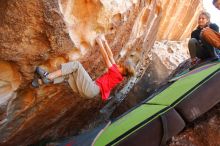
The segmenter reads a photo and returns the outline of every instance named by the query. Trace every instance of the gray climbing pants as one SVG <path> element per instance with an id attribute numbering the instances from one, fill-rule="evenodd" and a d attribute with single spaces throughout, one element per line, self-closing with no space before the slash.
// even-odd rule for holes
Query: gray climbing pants
<path id="1" fill-rule="evenodd" d="M 62 76 L 58 78 L 54 79 L 54 84 L 64 81 L 65 76 L 68 76 L 68 82 L 73 91 L 80 94 L 81 96 L 89 98 L 92 98 L 99 94 L 100 92 L 99 86 L 94 82 L 79 61 L 76 61 L 67 63 L 61 65 L 61 68 Z"/>

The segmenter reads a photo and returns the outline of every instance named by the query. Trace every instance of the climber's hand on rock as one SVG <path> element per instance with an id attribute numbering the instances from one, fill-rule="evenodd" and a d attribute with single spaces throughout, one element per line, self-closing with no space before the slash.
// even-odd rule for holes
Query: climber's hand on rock
<path id="1" fill-rule="evenodd" d="M 105 38 L 104 34 L 101 34 L 97 36 L 96 41 L 98 39 L 104 42 L 107 42 Z"/>
<path id="2" fill-rule="evenodd" d="M 104 34 L 100 34 L 102 35 L 99 35 L 99 37 L 103 42 L 107 42 L 105 38 Z"/>
<path id="3" fill-rule="evenodd" d="M 100 38 L 99 37 L 99 36 L 95 39 L 98 44 L 98 45 L 102 46 L 102 42 Z"/>

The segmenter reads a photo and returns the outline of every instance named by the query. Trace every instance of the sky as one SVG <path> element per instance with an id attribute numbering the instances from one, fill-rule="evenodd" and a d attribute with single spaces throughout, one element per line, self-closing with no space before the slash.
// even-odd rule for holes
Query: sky
<path id="1" fill-rule="evenodd" d="M 217 10 L 212 3 L 212 0 L 203 0 L 203 5 L 206 11 L 210 13 L 211 15 L 211 22 L 214 23 L 216 23 L 220 28 L 220 10 Z"/>

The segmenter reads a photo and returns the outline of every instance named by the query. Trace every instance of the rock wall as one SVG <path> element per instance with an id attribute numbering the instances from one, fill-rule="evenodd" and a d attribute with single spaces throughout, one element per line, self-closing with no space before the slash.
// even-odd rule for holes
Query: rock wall
<path id="1" fill-rule="evenodd" d="M 152 64 L 155 64 L 155 71 L 157 72 L 156 75 L 158 75 L 158 79 L 161 81 L 162 81 L 171 74 L 173 70 L 175 70 L 178 65 L 186 60 L 190 57 L 188 49 L 188 39 L 184 41 L 159 41 L 161 42 L 156 41 L 152 49 Z M 159 66 L 163 65 L 165 68 L 165 70 L 161 69 L 164 68 Z"/>
<path id="2" fill-rule="evenodd" d="M 162 3 L 163 10 L 163 14 L 159 29 L 157 36 L 157 41 L 163 40 L 180 41 L 184 40 L 189 37 L 193 29 L 197 26 L 197 22 L 198 16 L 201 10 L 203 10 L 202 1 L 203 0 L 189 0 L 191 1 L 185 0 L 180 0 L 182 1 L 174 0 L 163 0 Z"/>
<path id="3" fill-rule="evenodd" d="M 72 91 L 66 82 L 56 85 L 43 85 L 38 89 L 31 87 L 31 82 L 34 77 L 34 71 L 36 66 L 40 66 L 49 71 L 53 71 L 59 68 L 60 64 L 68 61 L 79 60 L 94 80 L 105 71 L 105 67 L 97 45 L 94 40 L 100 33 L 106 36 L 117 62 L 130 60 L 136 66 L 137 74 L 136 78 L 142 76 L 150 61 L 148 55 L 155 40 L 162 12 L 161 3 L 159 0 L 81 0 L 45 0 L 33 1 L 25 0 L 21 1 L 13 0 L 0 0 L 0 67 L 1 67 L 0 80 L 0 145 L 28 145 L 40 140 L 49 138 L 53 139 L 78 133 L 83 127 L 90 126 L 92 121 L 98 116 L 102 103 L 99 96 L 92 100 L 86 99 L 77 94 Z M 130 79 L 126 79 L 121 85 L 122 88 Z"/>

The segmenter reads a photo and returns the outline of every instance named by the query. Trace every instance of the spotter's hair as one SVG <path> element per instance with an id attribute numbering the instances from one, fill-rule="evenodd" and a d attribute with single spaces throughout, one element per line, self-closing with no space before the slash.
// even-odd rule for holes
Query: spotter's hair
<path id="1" fill-rule="evenodd" d="M 205 15 L 208 20 L 208 25 L 210 22 L 211 17 L 210 13 L 206 12 L 207 11 L 202 11 L 199 15 L 199 16 L 204 15 Z"/>

